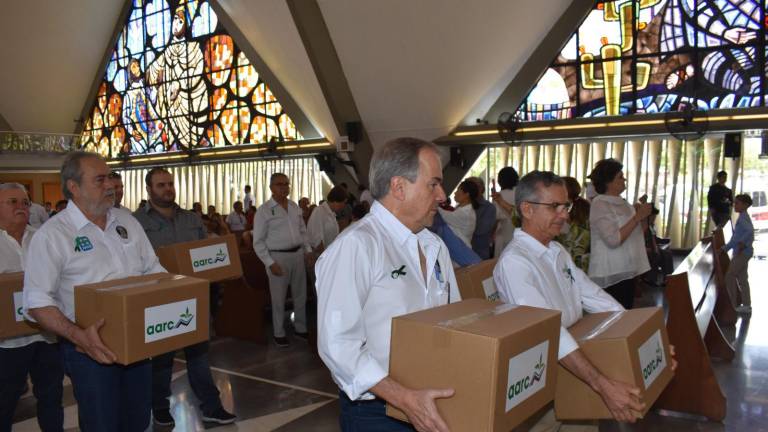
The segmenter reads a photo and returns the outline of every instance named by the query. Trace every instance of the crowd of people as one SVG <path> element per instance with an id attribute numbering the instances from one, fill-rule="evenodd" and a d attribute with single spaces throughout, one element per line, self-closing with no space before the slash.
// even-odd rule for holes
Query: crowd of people
<path id="1" fill-rule="evenodd" d="M 462 181 L 454 193 L 455 208 L 450 205 L 442 186 L 442 164 L 434 143 L 401 137 L 377 149 L 370 164 L 369 189 L 360 185 L 358 199 L 343 183 L 333 187 L 316 206 L 308 199 L 290 200 L 290 178 L 275 172 L 269 179 L 270 199 L 257 206 L 249 184 L 227 215 L 196 202 L 189 211 L 178 206 L 172 173 L 163 168 L 150 169 L 145 178 L 146 198 L 134 212 L 122 206 L 123 181 L 98 155 L 76 151 L 68 155 L 60 172 L 65 199 L 53 208 L 32 203 L 24 187 L 16 183 L 0 184 L 0 272 L 25 271 L 23 309 L 26 319 L 37 322 L 44 331 L 38 335 L 0 341 L 0 430 L 10 430 L 15 406 L 30 376 L 38 405 L 38 420 L 43 430 L 62 430 L 61 383 L 65 370 L 71 379 L 83 430 L 145 430 L 151 417 L 157 425 L 174 426 L 169 404 L 173 352 L 127 366 L 114 364 L 116 357 L 98 336 L 104 320 L 84 329 L 74 323 L 74 285 L 164 271 L 154 251 L 157 247 L 232 233 L 261 260 L 267 272 L 272 309 L 273 343 L 282 348 L 291 344 L 289 337 L 308 340 L 307 279 L 316 280 L 318 351 L 340 389 L 342 430 L 371 426 L 391 430 L 410 430 L 410 426 L 384 415 L 387 403 L 402 410 L 418 430 L 448 430 L 436 409 L 435 399 L 451 397 L 452 389 L 410 389 L 388 376 L 391 317 L 461 300 L 453 269 L 496 257 L 494 279 L 502 301 L 560 310 L 563 315 L 558 359 L 562 365 L 598 391 L 617 421 L 634 421 L 643 406 L 635 386 L 606 378 L 581 352 L 566 328 L 588 313 L 632 309 L 638 278 L 663 265 L 653 224 L 657 212 L 645 196 L 633 204 L 621 197 L 626 187 L 622 163 L 610 158 L 596 163 L 589 177 L 594 194 L 586 198 L 577 179 L 537 170 L 520 177 L 511 166 L 501 169 L 486 201 L 485 182 L 475 176 Z M 731 196 L 720 175 L 711 202 L 713 219 L 719 224 L 729 222 L 731 205 L 739 215 L 727 250 L 735 250 L 727 279 L 730 293 L 742 289 L 745 312 L 750 305 L 747 263 L 752 254 L 753 229 L 746 209 L 752 204 L 749 195 Z M 224 409 L 210 370 L 208 341 L 183 348 L 190 382 L 205 421 L 228 424 L 236 417 Z M 292 329 L 286 328 L 285 301 L 290 286 L 293 305 Z M 218 286 L 211 284 L 212 316 L 218 303 Z"/>

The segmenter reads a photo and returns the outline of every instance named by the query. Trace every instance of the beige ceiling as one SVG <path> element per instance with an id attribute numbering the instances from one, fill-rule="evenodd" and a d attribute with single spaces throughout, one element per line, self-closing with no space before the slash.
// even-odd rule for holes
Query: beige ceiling
<path id="1" fill-rule="evenodd" d="M 526 0 L 318 0 L 362 120 L 375 145 L 395 136 L 409 135 L 432 139 L 447 133 L 468 115 L 482 116 L 510 81 L 569 4 L 569 0 L 530 1 Z M 0 72 L 0 113 L 15 131 L 72 133 L 93 84 L 125 0 L 3 1 L 0 17 L 0 58 L 4 59 Z M 220 4 L 319 131 L 333 141 L 338 133 L 286 3 L 281 0 L 219 0 Z"/>

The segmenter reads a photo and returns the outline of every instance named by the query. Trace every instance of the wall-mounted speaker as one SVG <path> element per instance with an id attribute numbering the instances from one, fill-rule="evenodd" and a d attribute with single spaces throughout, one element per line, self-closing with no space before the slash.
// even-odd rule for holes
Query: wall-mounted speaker
<path id="1" fill-rule="evenodd" d="M 737 158 L 741 157 L 741 133 L 726 133 L 724 137 L 724 157 L 731 158 Z"/>
<path id="2" fill-rule="evenodd" d="M 450 152 L 449 165 L 460 168 L 464 168 L 465 164 L 465 161 L 462 154 L 462 149 L 459 147 L 451 147 Z"/>
<path id="3" fill-rule="evenodd" d="M 333 157 L 330 155 L 325 154 L 321 155 L 316 155 L 315 157 L 318 163 L 318 166 L 321 171 L 331 174 L 335 174 L 335 169 L 333 165 Z"/>
<path id="4" fill-rule="evenodd" d="M 350 142 L 355 143 L 359 143 L 362 139 L 362 122 L 346 122 L 346 128 L 347 136 Z"/>

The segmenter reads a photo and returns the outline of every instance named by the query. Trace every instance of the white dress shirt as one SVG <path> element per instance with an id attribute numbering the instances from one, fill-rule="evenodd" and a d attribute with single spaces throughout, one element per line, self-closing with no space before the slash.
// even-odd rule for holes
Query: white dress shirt
<path id="1" fill-rule="evenodd" d="M 42 227 L 34 236 L 25 257 L 28 264 L 25 274 L 23 300 L 25 314 L 29 320 L 28 310 L 50 306 L 57 307 L 66 317 L 75 322 L 74 286 L 79 285 L 166 271 L 161 265 L 142 227 L 134 217 L 122 211 L 110 209 L 107 216 L 106 229 L 102 229 L 87 219 L 74 202 L 70 200 L 66 208 Z"/>
<path id="2" fill-rule="evenodd" d="M 367 189 L 362 192 L 360 196 L 360 200 L 361 202 L 365 201 L 366 202 L 371 206 L 373 205 L 374 200 L 372 195 L 369 189 Z"/>
<path id="3" fill-rule="evenodd" d="M 514 237 L 502 254 L 497 263 L 493 274 L 495 283 L 502 301 L 506 303 L 559 310 L 562 312 L 558 359 L 561 359 L 579 347 L 567 329 L 581 318 L 584 310 L 591 313 L 625 310 L 617 301 L 589 279 L 573 262 L 570 256 L 563 246 L 552 240 L 547 247 L 522 230 L 517 230 Z"/>
<path id="4" fill-rule="evenodd" d="M 36 229 L 27 224 L 23 234 L 21 245 L 11 236 L 4 230 L 0 229 L 0 273 L 10 273 L 24 271 L 24 254 L 28 248 Z M 23 347 L 35 342 L 41 341 L 49 343 L 56 343 L 56 338 L 52 335 L 48 333 L 41 333 L 28 336 L 23 336 L 0 340 L 0 347 L 5 349 Z"/>
<path id="5" fill-rule="evenodd" d="M 312 248 L 316 248 L 322 242 L 325 248 L 327 249 L 339 233 L 339 228 L 335 213 L 330 207 L 326 201 L 314 209 L 307 223 L 307 232 L 309 244 Z"/>
<path id="6" fill-rule="evenodd" d="M 272 198 L 257 209 L 253 223 L 253 246 L 257 255 L 268 269 L 274 262 L 269 250 L 288 250 L 302 245 L 308 253 L 312 250 L 307 241 L 306 229 L 301 210 L 295 202 L 288 200 L 287 211 Z"/>
<path id="7" fill-rule="evenodd" d="M 226 222 L 229 226 L 231 231 L 241 231 L 245 230 L 246 218 L 244 214 L 240 214 L 233 210 L 226 218 Z"/>
<path id="8" fill-rule="evenodd" d="M 476 225 L 476 215 L 475 211 L 470 204 L 466 204 L 457 208 L 452 212 L 438 207 L 438 210 L 446 223 L 458 238 L 462 240 L 469 248 L 473 248 L 471 243 Z"/>
<path id="9" fill-rule="evenodd" d="M 390 349 L 391 321 L 393 317 L 461 300 L 447 248 L 440 238 L 426 229 L 414 234 L 380 203 L 375 202 L 369 215 L 340 234 L 329 248 L 321 255 L 316 264 L 318 303 L 318 351 L 336 383 L 353 400 L 374 398 L 368 390 L 388 375 Z M 427 278 L 425 283 L 419 260 L 419 244 L 425 258 Z"/>
<path id="10" fill-rule="evenodd" d="M 628 238 L 622 243 L 620 239 L 620 228 L 628 222 L 635 214 L 635 208 L 621 197 L 612 196 L 601 194 L 592 199 L 590 211 L 591 246 L 589 269 L 589 277 L 598 285 L 605 288 L 644 273 L 650 270 L 642 228 L 640 224 L 635 227 Z"/>
<path id="11" fill-rule="evenodd" d="M 253 204 L 253 197 L 252 193 L 246 193 L 244 194 L 243 203 L 243 211 L 246 212 Z"/>
<path id="12" fill-rule="evenodd" d="M 49 219 L 49 216 L 45 209 L 42 205 L 32 202 L 30 209 L 29 224 L 33 226 L 34 228 L 38 228 Z"/>

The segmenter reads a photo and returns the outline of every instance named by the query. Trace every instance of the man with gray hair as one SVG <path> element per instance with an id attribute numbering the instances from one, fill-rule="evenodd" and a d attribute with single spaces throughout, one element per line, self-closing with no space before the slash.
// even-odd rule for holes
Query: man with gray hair
<path id="1" fill-rule="evenodd" d="M 284 326 L 285 302 L 288 288 L 290 284 L 294 311 L 294 335 L 304 340 L 308 339 L 306 319 L 306 278 L 305 255 L 313 251 L 309 244 L 305 224 L 301 210 L 297 204 L 288 198 L 290 191 L 290 180 L 284 173 L 273 173 L 270 179 L 270 187 L 272 198 L 260 206 L 253 219 L 253 245 L 255 252 L 266 268 L 269 281 L 272 311 L 274 341 L 277 346 L 284 347 L 289 345 Z"/>
<path id="2" fill-rule="evenodd" d="M 341 416 L 340 423 L 343 431 L 398 431 L 413 430 L 409 424 L 385 416 L 386 403 L 401 409 L 416 429 L 422 431 L 448 431 L 447 426 L 437 410 L 435 399 L 452 397 L 453 389 L 414 389 L 403 386 L 388 375 L 391 327 L 392 317 L 460 300 L 451 260 L 445 245 L 437 236 L 425 228 L 432 224 L 439 204 L 446 199 L 442 185 L 442 166 L 435 144 L 414 138 L 400 138 L 389 142 L 376 151 L 371 162 L 369 181 L 371 193 L 375 200 L 368 215 L 343 232 L 320 257 L 316 265 L 318 301 L 318 351 L 340 389 Z"/>
<path id="3" fill-rule="evenodd" d="M 634 422 L 644 405 L 639 399 L 639 389 L 633 385 L 613 380 L 602 374 L 580 350 L 578 344 L 566 329 L 582 317 L 583 309 L 591 313 L 611 311 L 622 311 L 623 307 L 602 289 L 590 280 L 575 264 L 563 246 L 553 240 L 567 221 L 571 205 L 563 180 L 552 172 L 544 171 L 532 171 L 521 179 L 517 186 L 515 194 L 516 208 L 522 219 L 522 227 L 504 250 L 494 270 L 494 281 L 503 302 L 558 310 L 562 311 L 562 323 L 558 353 L 560 364 L 584 381 L 601 396 L 616 420 Z M 550 409 L 541 422 L 554 423 L 554 416 Z"/>
<path id="4" fill-rule="evenodd" d="M 472 248 L 483 261 L 492 257 L 490 249 L 492 235 L 495 230 L 496 218 L 496 208 L 494 204 L 485 199 L 485 183 L 480 177 L 468 177 L 467 180 L 471 181 L 477 185 L 479 194 L 478 198 L 479 206 L 475 211 L 476 215 L 476 220 L 475 229 L 471 240 Z"/>
<path id="5" fill-rule="evenodd" d="M 37 400 L 37 415 L 38 423 L 42 431 L 59 431 L 63 430 L 62 384 L 64 371 L 55 336 L 44 332 L 43 333 L 0 340 L 0 401 L 0 431 L 8 431 L 12 429 L 15 407 L 24 390 L 28 376 L 32 378 L 33 392 Z M 20 272 L 24 270 L 24 254 L 27 250 L 36 229 L 28 224 L 29 218 L 30 201 L 24 187 L 17 183 L 2 183 L 0 187 L 0 273 Z"/>
<path id="6" fill-rule="evenodd" d="M 109 175 L 110 171 L 104 160 L 94 153 L 74 152 L 67 155 L 61 170 L 61 181 L 64 196 L 70 200 L 66 208 L 39 229 L 32 240 L 24 259 L 29 265 L 25 275 L 23 294 L 24 313 L 28 318 L 38 322 L 42 328 L 59 336 L 64 364 L 72 382 L 74 394 L 77 401 L 80 426 L 84 431 L 144 431 L 149 424 L 151 401 L 151 363 L 147 360 L 124 366 L 114 364 L 116 356 L 101 340 L 99 333 L 105 322 L 104 318 L 85 329 L 75 324 L 74 286 L 165 271 L 138 221 L 126 212 L 114 209 L 114 188 Z"/>

